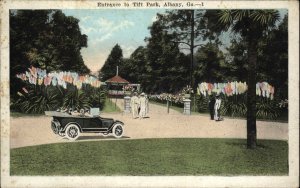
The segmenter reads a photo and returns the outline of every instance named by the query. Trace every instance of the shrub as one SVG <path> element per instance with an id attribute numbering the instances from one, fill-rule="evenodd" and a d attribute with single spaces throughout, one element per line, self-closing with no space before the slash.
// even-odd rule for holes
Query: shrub
<path id="1" fill-rule="evenodd" d="M 39 114 L 49 110 L 54 110 L 58 108 L 62 102 L 63 93 L 62 88 L 51 86 L 46 87 L 44 86 L 38 86 L 28 85 L 27 87 L 28 93 L 26 93 L 15 101 L 13 103 L 11 106 L 12 109 L 19 112 L 26 113 Z"/>
<path id="2" fill-rule="evenodd" d="M 90 108 L 91 106 L 91 104 L 88 95 L 87 96 L 84 90 L 79 90 L 75 87 L 70 86 L 66 91 L 65 98 L 64 96 L 63 103 L 63 107 L 70 108 L 71 108 L 74 110 L 78 110 L 78 111 L 83 108 L 86 109 Z"/>
<path id="3" fill-rule="evenodd" d="M 241 95 L 227 96 L 221 95 L 222 103 L 221 102 L 220 113 L 223 115 L 234 117 L 246 117 L 247 115 L 247 109 L 246 100 L 247 102 L 246 93 Z M 281 116 L 283 114 L 287 114 L 285 108 L 280 108 L 280 102 L 275 98 L 274 100 L 270 100 L 270 99 L 257 96 L 256 111 L 256 117 L 259 119 L 267 119 L 274 120 Z M 198 110 L 200 112 L 208 112 L 208 106 L 209 96 L 197 95 L 197 99 L 196 97 Z"/>
<path id="4" fill-rule="evenodd" d="M 169 101 L 170 101 L 170 105 L 179 107 L 183 107 L 183 96 L 179 94 L 175 95 L 174 94 L 162 93 L 163 94 L 155 95 L 149 95 L 149 100 L 152 101 L 164 104 L 168 103 L 166 102 Z"/>
<path id="5" fill-rule="evenodd" d="M 196 95 L 196 103 L 198 111 L 199 112 L 207 112 L 209 111 L 208 107 L 209 103 L 208 105 L 209 101 L 209 97 L 207 96 L 200 95 Z"/>
<path id="6" fill-rule="evenodd" d="M 246 95 L 234 95 L 236 96 L 231 96 L 229 97 L 225 96 L 223 97 L 220 109 L 221 114 L 230 116 L 235 117 L 245 117 L 247 112 L 246 99 Z"/>
<path id="7" fill-rule="evenodd" d="M 100 107 L 98 108 L 102 109 L 104 108 L 105 100 L 107 95 L 107 91 L 101 88 L 92 88 L 90 94 L 89 93 L 91 105 L 94 107 Z"/>
<path id="8" fill-rule="evenodd" d="M 281 112 L 279 106 L 277 104 L 279 103 L 275 100 L 271 100 L 262 98 L 258 98 L 260 99 L 257 99 L 257 103 L 256 104 L 257 110 L 256 114 L 257 118 L 264 119 L 277 119 L 280 115 Z"/>
<path id="9" fill-rule="evenodd" d="M 104 105 L 107 92 L 102 88 L 96 88 L 89 86 L 82 87 L 79 91 L 75 86 L 68 84 L 67 89 L 65 89 L 60 86 L 43 86 L 27 84 L 26 88 L 28 93 L 22 92 L 22 95 L 15 99 L 11 99 L 11 110 L 13 111 L 30 114 L 41 114 L 45 111 L 50 111 L 55 110 L 61 107 L 65 107 L 74 109 L 79 110 L 82 108 L 99 107 L 102 109 Z"/>

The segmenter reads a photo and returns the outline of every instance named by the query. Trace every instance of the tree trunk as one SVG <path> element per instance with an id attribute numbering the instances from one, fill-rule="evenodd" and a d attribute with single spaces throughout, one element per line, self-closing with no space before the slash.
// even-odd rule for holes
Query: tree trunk
<path id="1" fill-rule="evenodd" d="M 190 70 L 190 85 L 194 90 L 194 84 L 193 73 L 194 69 L 193 71 L 194 65 L 194 26 L 195 22 L 194 17 L 194 10 L 191 10 L 191 35 L 190 40 L 191 38 L 190 52 L 191 56 L 190 59 L 191 57 Z"/>
<path id="2" fill-rule="evenodd" d="M 248 43 L 248 81 L 247 102 L 247 148 L 252 149 L 256 148 L 256 141 L 257 137 L 256 130 L 256 72 L 257 52 L 257 41 L 254 39 L 250 39 Z"/>

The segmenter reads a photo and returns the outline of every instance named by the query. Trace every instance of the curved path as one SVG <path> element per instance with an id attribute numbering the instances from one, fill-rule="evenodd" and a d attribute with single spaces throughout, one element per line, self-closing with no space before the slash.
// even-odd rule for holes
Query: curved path
<path id="1" fill-rule="evenodd" d="M 125 124 L 125 131 L 123 139 L 163 138 L 229 138 L 246 138 L 246 120 L 234 119 L 226 119 L 220 122 L 216 122 L 209 119 L 208 115 L 195 115 L 187 116 L 171 109 L 168 115 L 166 107 L 150 104 L 149 118 L 141 119 L 132 119 L 131 114 L 118 113 L 102 114 L 103 117 L 111 117 L 123 121 Z M 12 117 L 10 127 L 10 144 L 12 148 L 22 147 L 36 145 L 63 142 L 70 142 L 66 139 L 54 134 L 50 127 L 51 117 L 43 116 L 38 117 L 22 117 L 18 118 Z M 288 123 L 269 122 L 263 121 L 257 121 L 257 139 L 269 139 L 288 140 Z M 84 134 L 78 139 L 79 141 L 102 140 L 117 140 L 110 136 L 105 137 L 98 134 L 88 133 L 89 134 Z M 118 98 L 117 105 L 122 107 L 124 101 Z"/>

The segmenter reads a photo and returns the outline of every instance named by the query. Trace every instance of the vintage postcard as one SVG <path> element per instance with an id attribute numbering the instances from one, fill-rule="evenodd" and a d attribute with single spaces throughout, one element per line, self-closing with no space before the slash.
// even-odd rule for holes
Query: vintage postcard
<path id="1" fill-rule="evenodd" d="M 299 187 L 299 1 L 208 1 L 204 0 L 178 1 L 138 1 L 134 0 L 120 1 L 14 0 L 1 2 L 1 184 L 3 188 L 16 187 Z"/>

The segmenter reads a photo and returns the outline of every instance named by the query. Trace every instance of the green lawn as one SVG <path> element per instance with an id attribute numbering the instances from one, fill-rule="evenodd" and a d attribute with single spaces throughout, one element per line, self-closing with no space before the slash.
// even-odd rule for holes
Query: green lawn
<path id="1" fill-rule="evenodd" d="M 171 102 L 170 104 L 170 109 L 172 109 L 179 112 L 183 113 L 183 108 L 182 108 L 175 106 L 171 105 Z M 166 107 L 166 112 L 167 110 L 167 106 L 166 102 L 165 104 L 158 102 L 152 101 L 148 101 L 152 104 L 153 104 L 161 106 Z"/>
<path id="2" fill-rule="evenodd" d="M 288 175 L 288 145 L 286 141 L 264 140 L 258 140 L 258 149 L 252 150 L 246 149 L 245 145 L 246 141 L 239 139 L 215 139 L 193 138 L 178 138 L 176 139 L 154 139 L 132 140 L 113 140 L 63 143 L 11 149 L 11 175 L 224 175 L 228 176 L 233 175 Z"/>
<path id="3" fill-rule="evenodd" d="M 100 111 L 107 113 L 116 112 L 121 112 L 121 109 L 116 105 L 115 104 L 115 99 L 111 99 L 107 98 L 105 102 L 103 110 Z M 122 99 L 116 99 L 119 100 L 124 100 Z"/>

